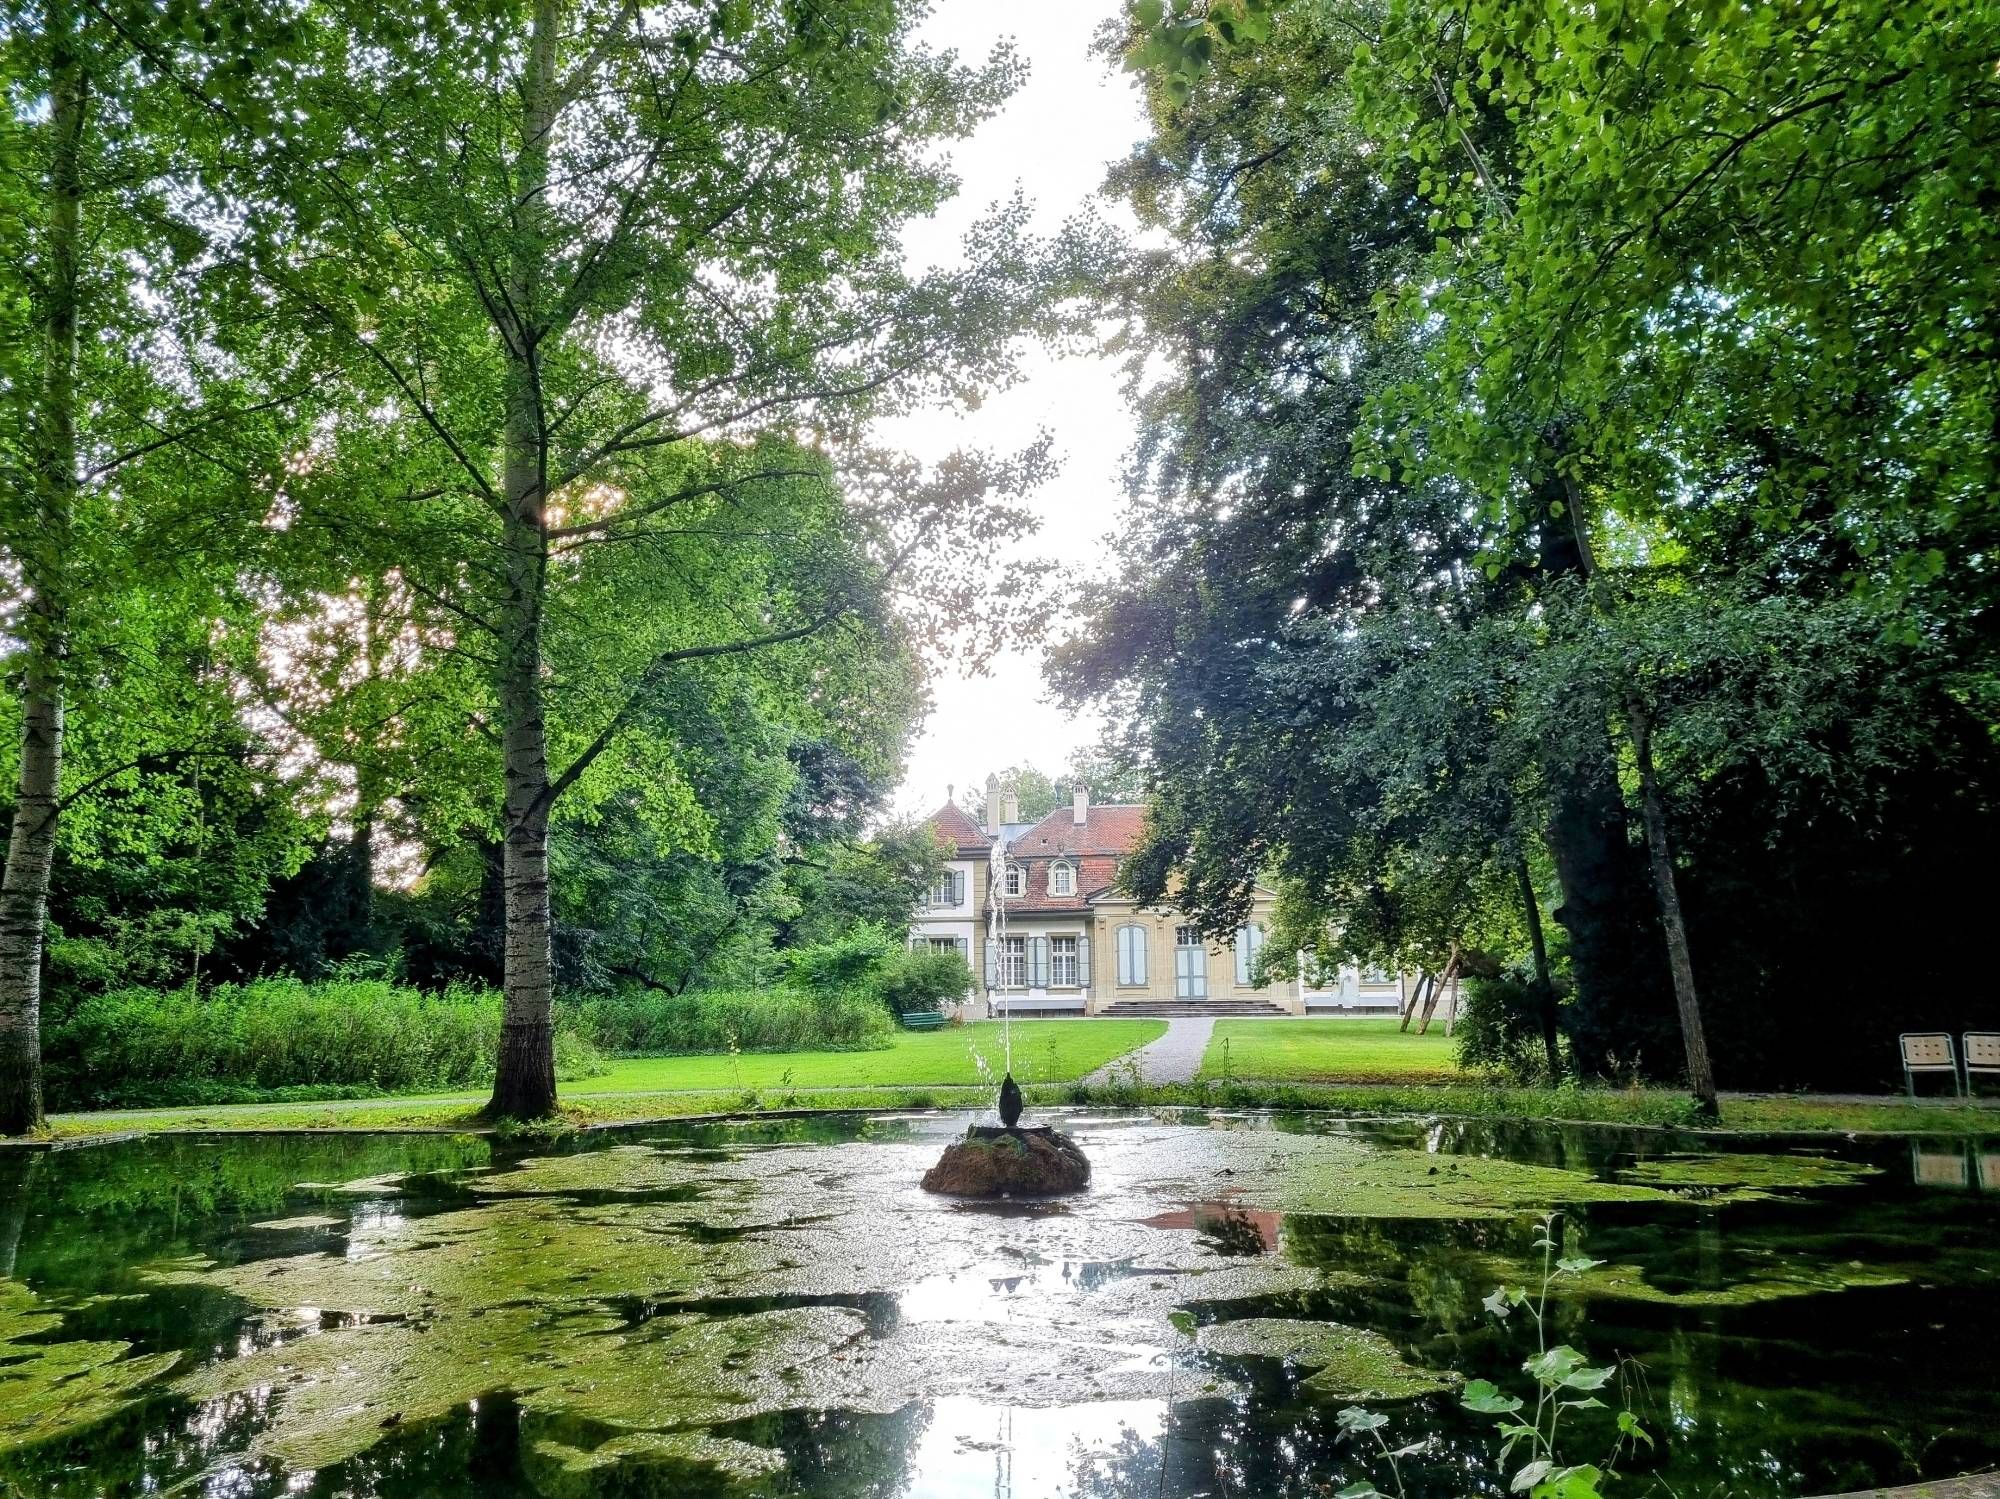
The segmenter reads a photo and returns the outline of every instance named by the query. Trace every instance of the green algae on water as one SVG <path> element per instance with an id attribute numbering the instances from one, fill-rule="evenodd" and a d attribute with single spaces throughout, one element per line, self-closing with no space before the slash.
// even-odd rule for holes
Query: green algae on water
<path id="1" fill-rule="evenodd" d="M 45 1308 L 33 1293 L 13 1279 L 0 1279 L 0 1451 L 40 1441 L 103 1420 L 137 1397 L 177 1363 L 177 1354 L 161 1353 L 130 1357 L 128 1342 L 99 1340 L 45 1341 L 62 1324 L 61 1314 Z"/>
<path id="2" fill-rule="evenodd" d="M 1657 1157 L 1636 1163 L 1621 1173 L 1628 1179 L 1646 1186 L 1689 1191 L 1712 1201 L 1759 1201 L 1781 1192 L 1851 1185 L 1880 1173 L 1880 1168 L 1863 1163 L 1805 1154 L 1724 1154 L 1704 1155 L 1683 1154 Z"/>
<path id="3" fill-rule="evenodd" d="M 1312 1373 L 1300 1387 L 1316 1398 L 1346 1402 L 1391 1402 L 1418 1398 L 1456 1387 L 1461 1379 L 1454 1373 L 1429 1371 L 1409 1364 L 1388 1340 L 1375 1332 L 1338 1323 L 1274 1318 L 1250 1318 L 1203 1327 L 1196 1342 L 1203 1352 L 1225 1360 L 1272 1359 Z"/>

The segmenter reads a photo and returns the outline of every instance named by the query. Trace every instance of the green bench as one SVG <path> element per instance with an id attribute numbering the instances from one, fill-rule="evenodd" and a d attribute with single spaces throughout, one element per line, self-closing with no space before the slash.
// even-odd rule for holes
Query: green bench
<path id="1" fill-rule="evenodd" d="M 915 1031 L 924 1031 L 942 1028 L 948 1023 L 946 1018 L 941 1012 L 933 1010 L 903 1012 L 898 1018 L 903 1028 Z"/>

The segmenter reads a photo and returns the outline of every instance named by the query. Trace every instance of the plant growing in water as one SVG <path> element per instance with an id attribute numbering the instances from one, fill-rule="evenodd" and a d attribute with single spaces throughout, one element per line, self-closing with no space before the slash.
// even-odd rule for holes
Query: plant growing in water
<path id="1" fill-rule="evenodd" d="M 1559 1279 L 1579 1277 L 1604 1262 L 1580 1256 L 1556 1258 L 1556 1213 L 1541 1219 L 1535 1245 L 1542 1253 L 1542 1276 L 1538 1291 L 1500 1285 L 1481 1304 L 1498 1320 L 1524 1307 L 1534 1320 L 1537 1352 L 1522 1367 L 1536 1381 L 1537 1393 L 1532 1417 L 1522 1420 L 1527 1403 L 1486 1380 L 1470 1380 L 1460 1396 L 1463 1408 L 1498 1419 L 1503 1440 L 1498 1459 L 1503 1471 L 1519 1449 L 1527 1459 L 1509 1478 L 1509 1490 L 1536 1499 L 1600 1499 L 1600 1485 L 1629 1447 L 1654 1445 L 1631 1409 L 1620 1409 L 1616 1418 L 1617 1439 L 1603 1465 L 1565 1463 L 1558 1448 L 1558 1430 L 1564 1411 L 1606 1407 L 1597 1395 L 1616 1371 L 1616 1366 L 1590 1366 L 1582 1353 L 1567 1344 L 1548 1345 L 1546 1313 L 1550 1289 Z M 1382 1431 L 1388 1418 L 1358 1405 L 1338 1412 L 1341 1438 L 1371 1436 L 1387 1460 L 1396 1495 L 1405 1494 L 1397 1459 L 1423 1451 L 1426 1441 L 1391 1449 Z M 1380 1490 L 1366 1480 L 1339 1490 L 1338 1499 L 1380 1499 Z"/>

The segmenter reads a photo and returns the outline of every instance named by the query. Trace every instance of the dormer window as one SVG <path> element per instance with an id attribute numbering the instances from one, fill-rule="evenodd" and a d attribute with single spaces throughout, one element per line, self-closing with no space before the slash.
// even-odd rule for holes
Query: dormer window
<path id="1" fill-rule="evenodd" d="M 1067 863 L 1057 862 L 1051 866 L 1049 877 L 1049 893 L 1053 896 L 1072 896 L 1075 891 L 1075 869 Z"/>
<path id="2" fill-rule="evenodd" d="M 1005 896 L 1012 898 L 1024 895 L 1024 875 L 1020 866 L 1010 864 L 1005 871 Z"/>

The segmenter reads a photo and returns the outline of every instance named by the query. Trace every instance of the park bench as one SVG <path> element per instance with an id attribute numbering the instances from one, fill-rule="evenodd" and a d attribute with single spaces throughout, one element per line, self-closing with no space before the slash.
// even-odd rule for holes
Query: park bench
<path id="1" fill-rule="evenodd" d="M 906 1011 L 899 1015 L 899 1021 L 903 1028 L 915 1031 L 925 1031 L 939 1029 L 947 1024 L 947 1019 L 941 1012 L 933 1010 Z"/>
<path id="2" fill-rule="evenodd" d="M 1967 1032 L 1962 1035 L 1963 1049 L 1962 1053 L 1965 1090 L 1968 1097 L 1974 1096 L 1973 1074 L 2000 1075 L 2000 1032 Z"/>
<path id="3" fill-rule="evenodd" d="M 1914 1076 L 1918 1073 L 1946 1073 L 1950 1078 L 1954 1096 L 1960 1093 L 1960 1078 L 1951 1036 L 1943 1032 L 1931 1033 L 1902 1033 L 1899 1038 L 1907 1095 L 1915 1101 Z"/>

